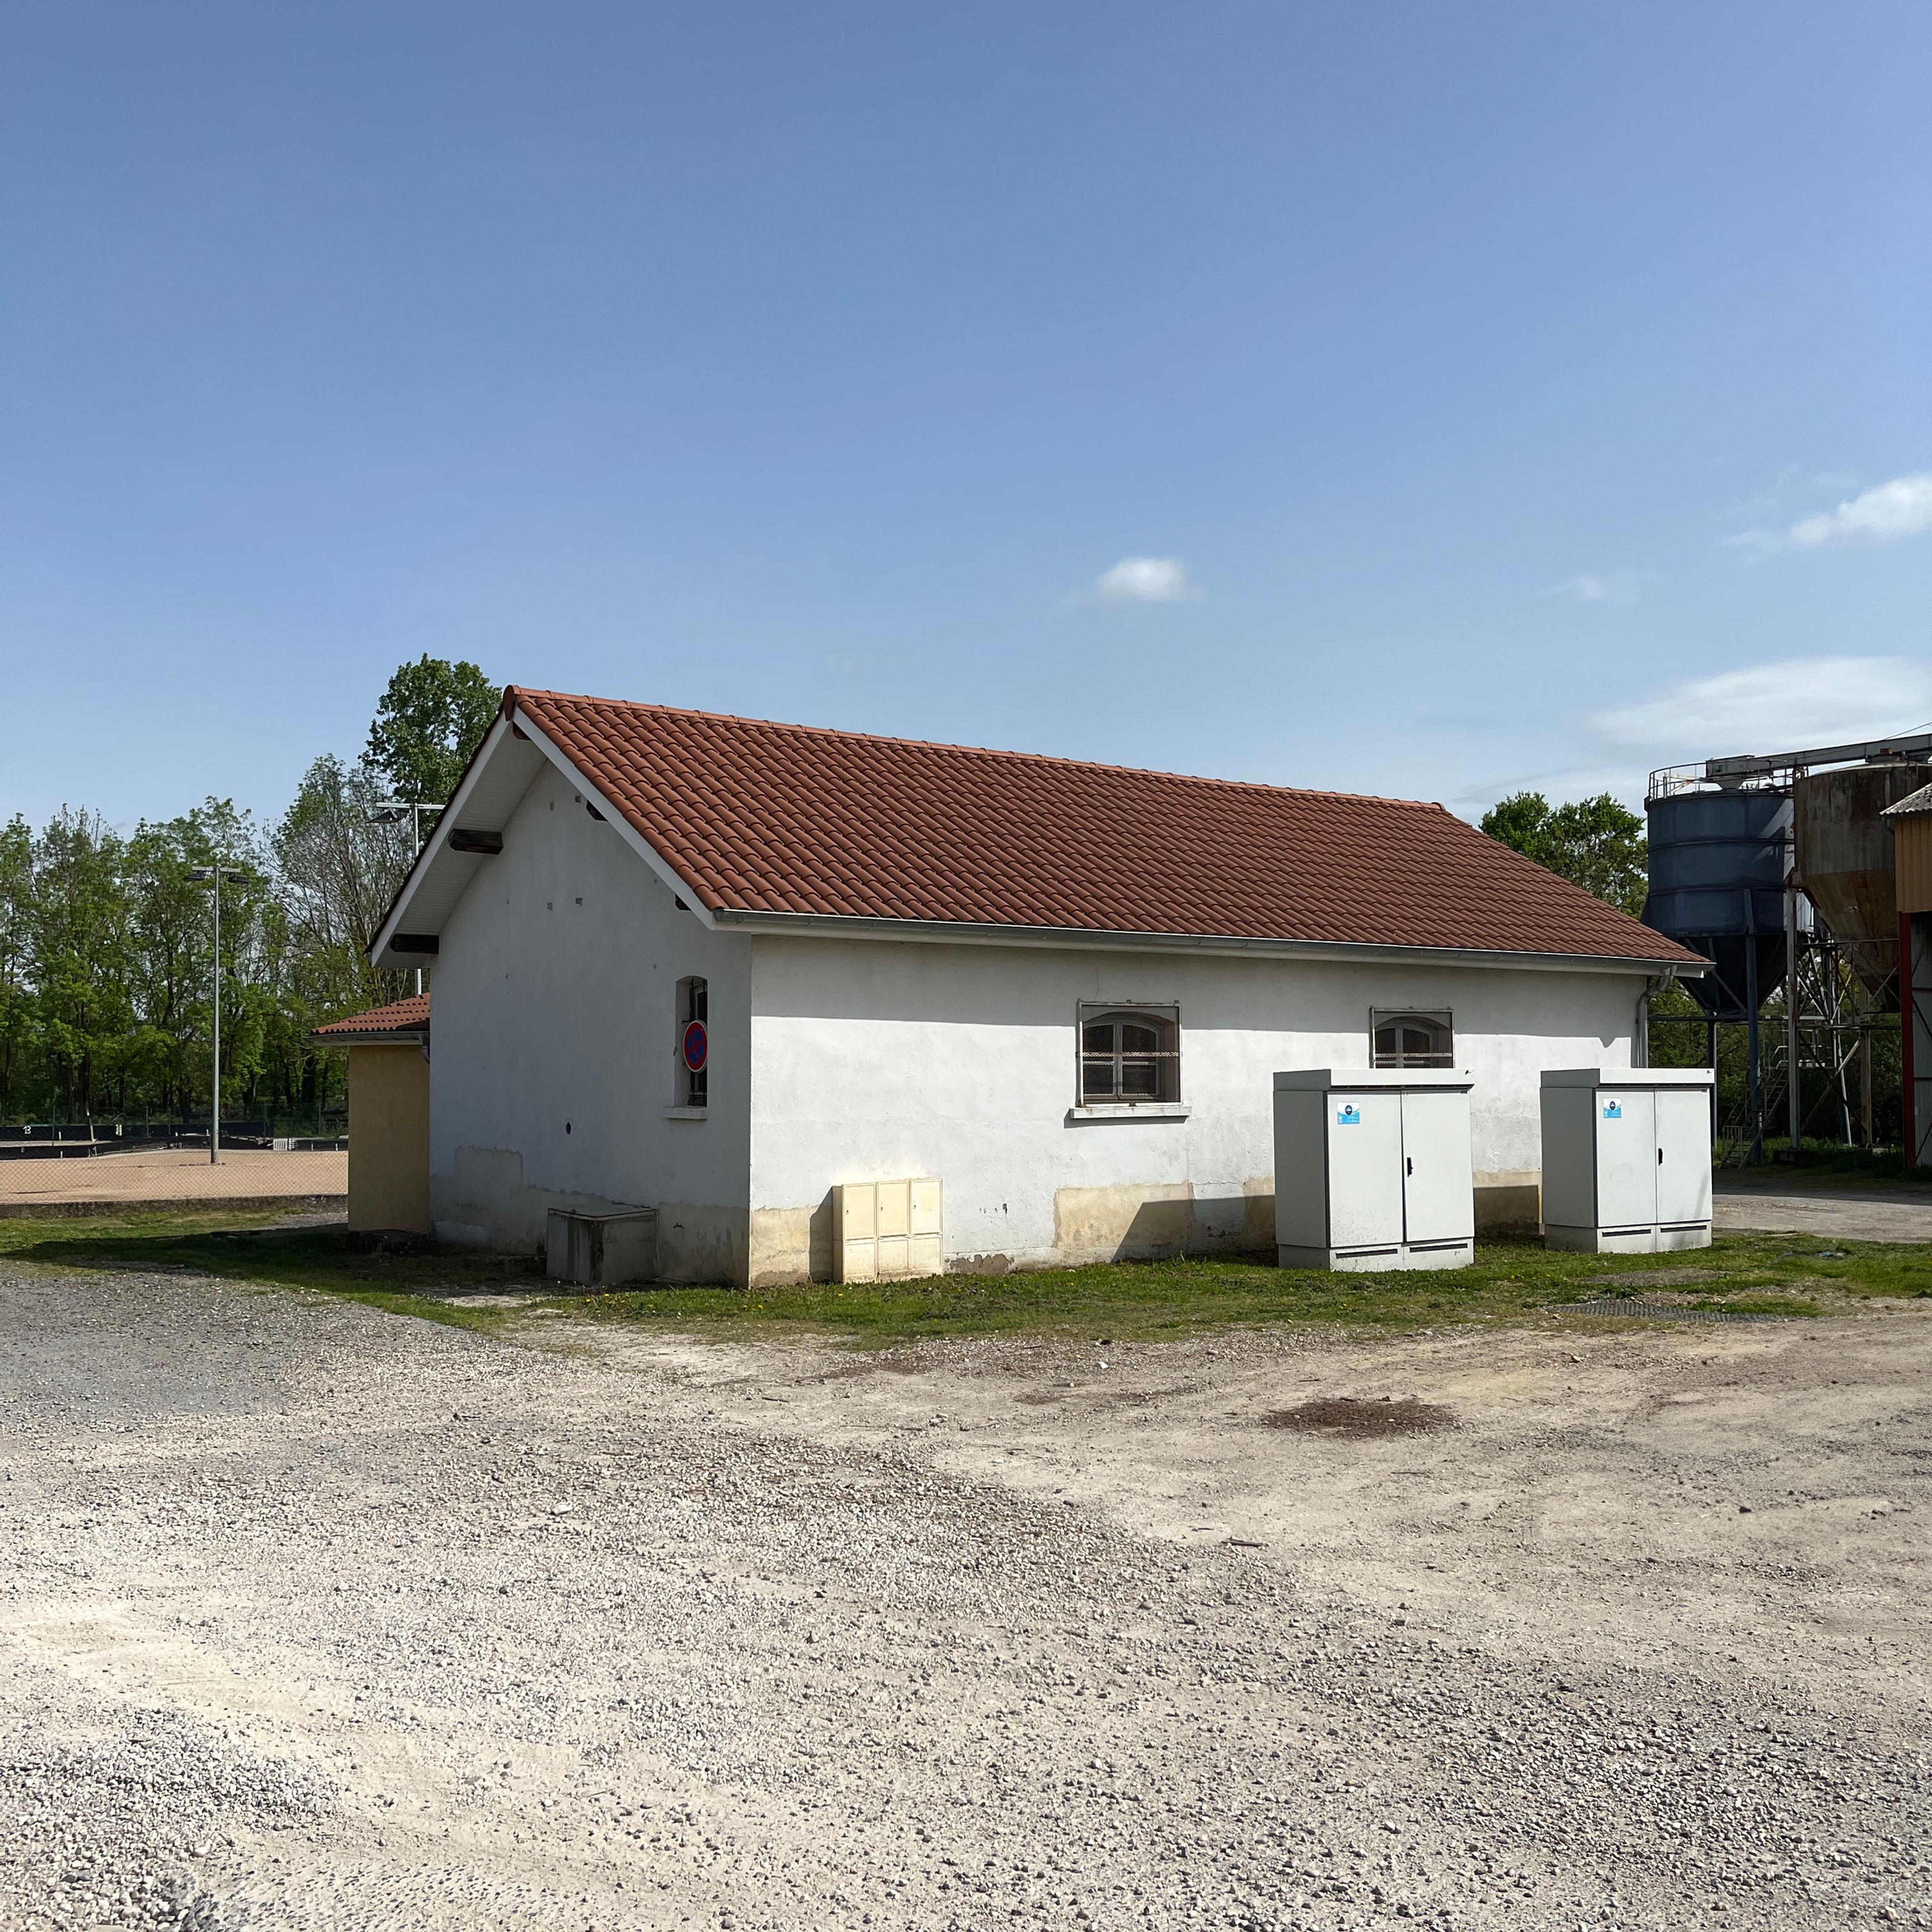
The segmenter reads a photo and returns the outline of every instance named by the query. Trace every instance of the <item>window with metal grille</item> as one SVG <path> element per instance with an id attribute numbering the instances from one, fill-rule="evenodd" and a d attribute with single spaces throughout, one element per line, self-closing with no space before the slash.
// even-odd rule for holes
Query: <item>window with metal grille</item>
<path id="1" fill-rule="evenodd" d="M 1126 1105 L 1178 1101 L 1180 1098 L 1178 1013 L 1177 1008 L 1082 1007 L 1079 1019 L 1079 1095 L 1082 1105 Z"/>
<path id="2" fill-rule="evenodd" d="M 1454 1066 L 1454 1030 L 1450 1012 L 1395 1012 L 1373 1010 L 1371 1016 L 1372 1064 L 1377 1068 L 1449 1068 Z"/>
<path id="3" fill-rule="evenodd" d="M 708 1106 L 708 984 L 705 978 L 692 976 L 678 982 L 676 1038 L 675 1046 L 679 1081 L 679 1105 L 700 1108 Z"/>

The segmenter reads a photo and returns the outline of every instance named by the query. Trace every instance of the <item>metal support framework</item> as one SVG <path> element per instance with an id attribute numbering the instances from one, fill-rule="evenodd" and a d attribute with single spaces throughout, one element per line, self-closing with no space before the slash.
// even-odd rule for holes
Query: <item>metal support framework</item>
<path id="1" fill-rule="evenodd" d="M 1798 893 L 1792 872 L 1786 870 L 1784 898 L 1786 951 L 1786 1063 L 1787 1068 L 1801 1065 L 1801 1048 L 1798 1016 L 1799 1002 L 1790 994 L 1799 984 L 1798 952 Z M 1787 1136 L 1789 1145 L 1796 1149 L 1802 1139 L 1802 1081 L 1787 1078 Z"/>
<path id="2" fill-rule="evenodd" d="M 1932 1159 L 1932 914 L 1902 914 L 1900 916 L 1900 956 L 1906 974 L 1900 1015 L 1903 1103 L 1902 1144 L 1906 1169 L 1924 1166 Z"/>
<path id="3" fill-rule="evenodd" d="M 1786 1138 L 1795 1150 L 1807 1135 L 1829 1132 L 1848 1144 L 1875 1145 L 1876 1130 L 1871 1042 L 1874 1032 L 1899 1016 L 1903 1060 L 1902 1139 L 1906 1166 L 1932 1166 L 1932 913 L 1899 916 L 1899 970 L 1892 984 L 1874 992 L 1864 986 L 1796 881 L 1794 852 L 1787 843 L 1783 925 L 1786 960 L 1781 1014 L 1768 1042 L 1761 1025 L 1753 902 L 1747 891 L 1741 928 L 1746 943 L 1744 1017 L 1720 1022 L 1702 1016 L 1651 1016 L 1654 1022 L 1705 1025 L 1707 1065 L 1717 1066 L 1720 1024 L 1744 1025 L 1748 1073 L 1744 1102 L 1721 1118 L 1713 1082 L 1713 1133 L 1726 1162 L 1762 1163 L 1766 1112 L 1782 1112 Z M 1797 780 L 1816 768 L 1878 759 L 1932 758 L 1932 730 L 1891 737 L 1768 754 L 1721 758 L 1651 772 L 1648 794 L 1650 802 L 1705 789 L 1790 793 Z M 1851 1088 L 1854 1060 L 1858 1094 L 1855 1126 Z M 1816 1091 L 1806 1105 L 1807 1075 L 1814 1077 Z"/>
<path id="4" fill-rule="evenodd" d="M 1788 1137 L 1794 1148 L 1809 1133 L 1870 1148 L 1874 1138 L 1870 1042 L 1874 1029 L 1891 1024 L 1882 1009 L 1890 1001 L 1869 996 L 1829 931 L 1820 924 L 1808 932 L 1798 929 L 1796 891 L 1787 891 L 1787 973 L 1780 1048 L 1765 1070 L 1773 1084 L 1780 1085 Z M 1858 1072 L 1860 1104 L 1854 1112 L 1849 1079 L 1855 1061 Z M 1808 1106 L 1804 1100 L 1807 1075 L 1822 1076 Z"/>
<path id="5" fill-rule="evenodd" d="M 1748 1018 L 1720 1022 L 1703 1016 L 1652 1016 L 1652 1024 L 1696 1024 L 1706 1030 L 1705 1064 L 1716 1067 L 1720 1027 L 1741 1026 L 1745 1034 L 1747 1079 L 1742 1100 L 1721 1111 L 1713 1087 L 1713 1135 L 1724 1165 L 1762 1164 L 1766 1120 L 1780 1119 L 1793 1147 L 1808 1136 L 1870 1147 L 1874 1142 L 1870 1043 L 1874 1030 L 1894 1024 L 1884 998 L 1874 1002 L 1856 978 L 1838 942 L 1820 922 L 1806 922 L 1801 894 L 1788 884 L 1784 922 L 1786 974 L 1762 1024 Z M 1913 988 L 1920 1016 L 1916 1046 L 1918 1133 L 1924 1160 L 1932 1162 L 1932 914 L 1918 919 L 1911 938 L 1922 982 Z M 1754 1007 L 1757 991 L 1755 972 L 1748 964 L 1747 1004 Z M 1861 1094 L 1856 1108 L 1850 1096 L 1855 1066 Z M 1913 1081 L 1908 1070 L 1906 1093 L 1913 1094 Z"/>

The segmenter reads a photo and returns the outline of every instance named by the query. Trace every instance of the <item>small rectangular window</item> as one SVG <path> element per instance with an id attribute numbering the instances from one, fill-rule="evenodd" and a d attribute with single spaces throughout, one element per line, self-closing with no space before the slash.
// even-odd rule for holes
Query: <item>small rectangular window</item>
<path id="1" fill-rule="evenodd" d="M 1453 1016 L 1450 1011 L 1408 1011 L 1372 1010 L 1371 1015 L 1372 1066 L 1378 1068 L 1450 1068 L 1454 1066 Z"/>
<path id="2" fill-rule="evenodd" d="M 678 1078 L 678 1105 L 700 1108 L 708 1105 L 708 984 L 705 978 L 694 976 L 680 980 L 677 988 L 676 1035 L 674 1047 Z"/>
<path id="3" fill-rule="evenodd" d="M 1106 1007 L 1082 1006 L 1078 1023 L 1079 1104 L 1123 1106 L 1178 1101 L 1180 1097 L 1178 1010 L 1175 1007 Z"/>

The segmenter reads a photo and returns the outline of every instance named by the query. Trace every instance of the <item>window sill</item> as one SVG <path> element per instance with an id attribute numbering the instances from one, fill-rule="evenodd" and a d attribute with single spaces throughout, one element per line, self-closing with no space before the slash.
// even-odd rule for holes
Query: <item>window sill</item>
<path id="1" fill-rule="evenodd" d="M 1068 1125 L 1112 1121 L 1186 1120 L 1192 1111 L 1185 1103 L 1145 1102 L 1138 1103 L 1114 1102 L 1076 1106 L 1067 1109 L 1066 1120 Z"/>
<path id="2" fill-rule="evenodd" d="M 663 1109 L 663 1118 L 668 1120 L 703 1121 L 709 1118 L 708 1107 L 674 1106 Z"/>

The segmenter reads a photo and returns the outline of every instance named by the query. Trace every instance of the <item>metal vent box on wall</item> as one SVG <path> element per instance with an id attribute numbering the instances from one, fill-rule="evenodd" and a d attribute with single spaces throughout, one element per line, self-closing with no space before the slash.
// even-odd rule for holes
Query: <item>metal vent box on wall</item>
<path id="1" fill-rule="evenodd" d="M 1712 1237 L 1712 1070 L 1645 1068 L 1546 1070 L 1541 1076 L 1543 1216 L 1547 1246 L 1583 1252 L 1647 1252 L 1709 1246 Z"/>
<path id="2" fill-rule="evenodd" d="M 1274 1084 L 1277 1260 L 1280 1266 L 1346 1270 L 1455 1268 L 1473 1261 L 1474 1215 L 1468 1072 L 1447 1070 L 1325 1069 L 1276 1072 Z"/>
<path id="3" fill-rule="evenodd" d="M 844 1184 L 832 1190 L 835 1280 L 841 1283 L 932 1276 L 944 1272 L 942 1185 L 935 1179 Z"/>

